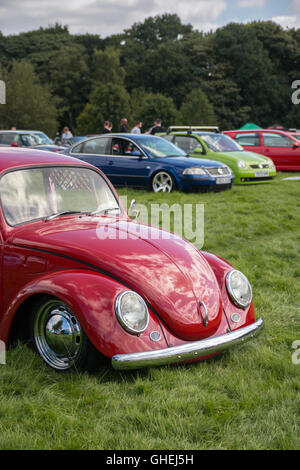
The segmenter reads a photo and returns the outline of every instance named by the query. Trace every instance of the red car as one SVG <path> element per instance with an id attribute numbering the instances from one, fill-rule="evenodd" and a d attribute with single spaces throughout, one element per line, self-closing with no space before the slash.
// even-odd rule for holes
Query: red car
<path id="1" fill-rule="evenodd" d="M 255 336 L 263 327 L 263 319 L 256 320 L 251 287 L 246 277 L 225 261 L 212 254 L 198 251 L 193 245 L 174 235 L 166 237 L 167 232 L 151 228 L 131 219 L 127 214 L 111 184 L 101 171 L 86 163 L 63 155 L 28 149 L 0 148 L 0 213 L 2 266 L 2 310 L 0 314 L 0 339 L 4 344 L 20 335 L 30 340 L 44 361 L 56 370 L 87 369 L 96 363 L 101 355 L 111 359 L 114 369 L 127 369 L 198 360 L 211 356 Z"/>
<path id="2" fill-rule="evenodd" d="M 265 155 L 273 160 L 277 170 L 290 171 L 300 171 L 300 143 L 296 136 L 289 132 L 271 129 L 253 130 L 238 130 L 224 131 L 224 133 L 234 139 L 247 150 L 250 151 Z"/>

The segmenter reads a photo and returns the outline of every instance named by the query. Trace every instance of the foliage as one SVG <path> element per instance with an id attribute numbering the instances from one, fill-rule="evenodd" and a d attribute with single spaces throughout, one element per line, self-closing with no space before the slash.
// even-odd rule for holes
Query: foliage
<path id="1" fill-rule="evenodd" d="M 91 102 L 94 91 L 99 85 L 117 85 L 122 88 L 116 93 L 123 97 L 120 102 L 125 106 L 124 111 L 118 110 L 113 116 L 116 126 L 121 114 L 133 122 L 141 112 L 135 99 L 125 98 L 126 93 L 133 96 L 136 89 L 171 99 L 178 113 L 188 94 L 194 90 L 202 90 L 213 107 L 215 115 L 222 129 L 237 128 L 249 120 L 263 127 L 278 123 L 284 126 L 300 127 L 298 113 L 291 101 L 291 83 L 299 78 L 300 46 L 300 29 L 285 30 L 273 21 L 256 21 L 246 24 L 231 23 L 210 33 L 203 33 L 196 30 L 189 24 L 183 24 L 177 15 L 165 14 L 147 18 L 142 22 L 134 23 L 132 27 L 104 39 L 94 33 L 71 35 L 67 27 L 59 24 L 16 35 L 4 36 L 0 33 L 0 65 L 10 71 L 14 60 L 26 60 L 32 64 L 41 84 L 48 87 L 54 99 L 60 128 L 67 124 L 73 131 L 98 127 L 97 121 L 112 114 L 111 107 L 98 109 L 99 101 Z M 149 126 L 160 112 L 153 103 L 153 116 L 146 110 L 144 114 L 145 121 Z M 23 111 L 17 108 L 16 116 Z M 75 123 L 81 123 L 78 130 Z"/>
<path id="2" fill-rule="evenodd" d="M 212 105 L 203 91 L 194 89 L 188 94 L 182 104 L 180 109 L 182 122 L 182 125 L 216 125 L 218 124 L 214 109 Z"/>
<path id="3" fill-rule="evenodd" d="M 13 61 L 10 71 L 3 72 L 6 84 L 6 104 L 0 106 L 0 127 L 3 129 L 9 129 L 13 125 L 20 129 L 34 129 L 43 131 L 53 137 L 57 127 L 55 103 L 48 88 L 42 85 L 34 71 L 32 64 L 24 60 L 19 61 Z"/>
<path id="4" fill-rule="evenodd" d="M 82 112 L 79 116 L 77 122 L 77 131 L 79 134 L 94 133 L 99 133 L 103 127 L 104 120 L 112 121 L 114 129 L 118 128 L 121 118 L 127 116 L 130 112 L 130 106 L 129 95 L 124 87 L 121 85 L 110 83 L 105 84 L 99 83 L 94 88 L 90 96 L 90 100 L 87 104 Z"/>
<path id="5" fill-rule="evenodd" d="M 145 94 L 143 99 L 138 110 L 138 114 L 139 118 L 143 123 L 143 127 L 146 131 L 150 129 L 154 124 L 154 120 L 157 118 L 161 118 L 163 127 L 167 127 L 177 122 L 180 116 L 176 108 L 172 99 L 161 94 L 149 93 Z"/>

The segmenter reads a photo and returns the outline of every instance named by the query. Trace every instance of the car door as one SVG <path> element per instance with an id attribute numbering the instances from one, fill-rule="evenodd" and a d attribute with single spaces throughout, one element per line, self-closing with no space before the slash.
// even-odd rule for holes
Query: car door
<path id="1" fill-rule="evenodd" d="M 115 137 L 111 137 L 110 150 L 110 155 L 108 158 L 108 170 L 107 175 L 114 185 L 124 185 L 140 187 L 148 187 L 150 180 L 149 182 L 151 167 L 150 162 L 148 158 L 134 142 L 127 138 Z"/>
<path id="2" fill-rule="evenodd" d="M 245 150 L 250 151 L 257 153 L 262 153 L 262 142 L 260 138 L 260 134 L 257 132 L 245 132 L 243 133 L 237 133 L 234 138 L 234 140 L 242 146 Z"/>
<path id="3" fill-rule="evenodd" d="M 193 154 L 195 151 L 195 149 L 199 149 L 201 150 L 200 155 L 201 153 L 205 154 L 205 152 L 204 148 L 199 140 L 192 136 L 184 135 L 176 135 L 174 140 L 173 143 L 183 150 L 187 154 Z"/>
<path id="4" fill-rule="evenodd" d="M 108 171 L 108 157 L 110 142 L 110 137 L 96 137 L 98 138 L 89 139 L 79 143 L 72 148 L 69 154 L 74 157 L 78 158 L 93 165 L 98 168 L 102 171 L 107 175 Z"/>
<path id="5" fill-rule="evenodd" d="M 271 158 L 274 162 L 277 169 L 282 170 L 291 170 L 295 169 L 300 166 L 300 146 L 297 147 L 296 142 L 292 139 L 284 134 L 272 132 L 262 132 L 263 142 L 263 154 Z"/>

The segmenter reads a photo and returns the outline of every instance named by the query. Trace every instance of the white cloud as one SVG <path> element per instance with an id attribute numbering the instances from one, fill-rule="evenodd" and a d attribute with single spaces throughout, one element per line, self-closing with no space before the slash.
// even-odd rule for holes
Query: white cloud
<path id="1" fill-rule="evenodd" d="M 292 0 L 289 10 L 289 12 L 293 13 L 290 15 L 273 17 L 272 20 L 277 23 L 281 25 L 284 28 L 299 28 L 300 22 L 300 0 Z"/>
<path id="2" fill-rule="evenodd" d="M 31 0 L 1 0 L 0 29 L 4 34 L 11 34 L 49 26 L 57 22 L 64 25 L 68 25 L 71 33 L 90 33 L 99 34 L 103 37 L 117 33 L 121 33 L 125 29 L 130 28 L 134 22 L 142 22 L 145 18 L 166 13 L 177 14 L 183 23 L 190 23 L 198 29 L 206 31 L 217 28 L 217 20 L 227 7 L 227 0 L 170 0 L 127 0 L 123 3 L 119 0 L 66 0 L 62 2 L 58 0 L 45 1 Z"/>
<path id="3" fill-rule="evenodd" d="M 238 0 L 237 2 L 237 6 L 241 8 L 263 8 L 265 5 L 267 0 Z"/>
<path id="4" fill-rule="evenodd" d="M 273 17 L 272 20 L 273 21 L 279 24 L 284 28 L 297 28 L 299 25 L 299 18 L 296 17 L 298 16 L 276 16 L 278 17 Z"/>

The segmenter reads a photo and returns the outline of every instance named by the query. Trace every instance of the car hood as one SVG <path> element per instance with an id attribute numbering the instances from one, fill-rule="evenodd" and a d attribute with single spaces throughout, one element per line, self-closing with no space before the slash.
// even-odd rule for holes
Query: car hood
<path id="1" fill-rule="evenodd" d="M 235 151 L 233 152 L 210 152 L 211 155 L 214 156 L 224 157 L 233 161 L 242 160 L 246 162 L 247 163 L 264 163 L 270 159 L 262 155 L 249 151 Z"/>
<path id="2" fill-rule="evenodd" d="M 166 164 L 176 165 L 176 166 L 181 168 L 196 167 L 205 167 L 209 168 L 211 167 L 216 168 L 223 167 L 227 166 L 224 163 L 210 160 L 209 159 L 201 158 L 202 159 L 185 156 L 180 157 L 174 156 L 176 157 L 168 157 L 152 159 L 155 160 L 160 161 Z"/>
<path id="3" fill-rule="evenodd" d="M 218 328 L 222 315 L 221 295 L 214 273 L 205 259 L 193 245 L 170 233 L 149 227 L 127 219 L 117 219 L 105 217 L 82 217 L 70 217 L 32 224 L 18 229 L 9 241 L 16 245 L 39 251 L 41 257 L 43 251 L 59 254 L 60 258 L 65 257 L 67 267 L 70 259 L 100 270 L 104 274 L 114 278 L 128 288 L 135 290 L 147 301 L 150 306 L 177 336 L 187 340 L 194 340 L 212 335 Z M 200 302 L 205 302 L 208 314 L 208 325 L 204 325 L 205 309 Z"/>

